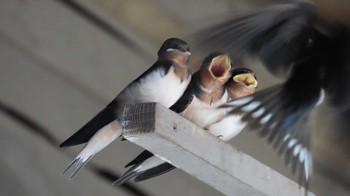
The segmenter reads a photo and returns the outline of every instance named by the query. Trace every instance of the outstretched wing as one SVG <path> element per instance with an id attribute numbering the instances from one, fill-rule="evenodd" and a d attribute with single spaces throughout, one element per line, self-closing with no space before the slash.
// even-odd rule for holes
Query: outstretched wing
<path id="1" fill-rule="evenodd" d="M 259 135 L 262 137 L 267 137 L 268 142 L 277 150 L 279 155 L 283 154 L 287 165 L 291 163 L 293 174 L 295 173 L 297 166 L 300 167 L 300 174 L 301 178 L 299 182 L 306 187 L 312 171 L 312 160 L 309 145 L 310 147 L 310 128 L 308 125 L 308 118 L 311 111 L 315 106 L 317 101 L 317 97 L 311 99 L 304 103 L 297 103 L 293 96 L 289 96 L 290 93 L 286 92 L 283 85 L 277 85 L 244 98 L 233 100 L 222 107 L 235 107 L 228 115 L 233 114 L 244 114 L 242 120 L 247 122 L 251 130 L 258 130 Z"/>
<path id="2" fill-rule="evenodd" d="M 323 91 L 321 87 L 321 80 L 317 68 L 320 59 L 310 57 L 296 64 L 290 78 L 284 83 L 266 89 L 249 96 L 234 100 L 222 106 L 228 108 L 232 107 L 232 109 L 228 114 L 243 114 L 242 120 L 247 122 L 249 127 L 253 130 L 259 130 L 260 137 L 267 137 L 268 142 L 272 144 L 279 154 L 284 154 L 287 165 L 291 163 L 293 174 L 298 166 L 300 167 L 300 183 L 306 187 L 312 171 L 312 160 L 310 150 L 310 133 L 311 129 L 308 120 L 311 112 L 323 98 Z"/>
<path id="3" fill-rule="evenodd" d="M 200 44 L 200 48 L 208 48 L 217 50 L 230 52 L 230 54 L 236 62 L 247 54 L 258 55 L 264 63 L 268 70 L 274 74 L 279 76 L 289 70 L 289 66 L 302 54 L 302 48 L 309 43 L 309 37 L 312 36 L 312 24 L 315 19 L 316 15 L 314 6 L 310 3 L 306 2 L 299 2 L 301 3 L 285 4 L 273 6 L 261 11 L 234 19 L 206 29 L 198 33 L 195 39 L 199 39 Z"/>
<path id="4" fill-rule="evenodd" d="M 333 30 L 337 32 L 327 41 L 325 48 L 327 57 L 326 59 L 328 66 L 326 66 L 326 70 L 324 72 L 324 84 L 328 100 L 330 105 L 334 107 L 340 111 L 344 111 L 350 108 L 350 45 L 350 29 L 345 26 L 338 26 L 338 29 Z"/>

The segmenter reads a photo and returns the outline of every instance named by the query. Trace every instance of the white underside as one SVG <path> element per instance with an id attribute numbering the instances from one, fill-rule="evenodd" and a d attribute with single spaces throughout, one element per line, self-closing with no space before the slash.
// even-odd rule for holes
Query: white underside
<path id="1" fill-rule="evenodd" d="M 117 121 L 113 121 L 102 128 L 95 134 L 93 136 L 88 142 L 86 145 L 77 156 L 78 159 L 79 157 L 82 161 L 86 161 L 89 157 L 94 155 L 95 154 L 100 151 L 112 142 L 122 134 L 122 128 L 119 122 Z"/>
<path id="2" fill-rule="evenodd" d="M 211 125 L 206 128 L 209 129 L 209 133 L 210 133 L 218 137 L 222 140 L 224 141 L 228 141 L 235 137 L 235 136 L 241 132 L 246 125 L 248 123 L 240 121 L 242 120 L 240 115 L 234 115 L 225 118 L 217 123 Z"/>
<path id="3" fill-rule="evenodd" d="M 181 114 L 184 117 L 194 123 L 203 128 L 206 127 L 211 124 L 220 120 L 225 114 L 225 109 L 218 109 L 217 107 L 227 102 L 228 97 L 227 92 L 225 92 L 221 99 L 211 105 L 204 103 L 196 97 L 194 97 L 191 103 Z"/>
<path id="4" fill-rule="evenodd" d="M 186 89 L 191 79 L 184 80 L 181 84 L 181 79 L 176 75 L 174 71 L 174 67 L 171 67 L 166 75 L 162 77 L 163 73 L 159 71 L 148 74 L 146 77 L 142 78 L 140 82 L 131 84 L 121 92 L 117 99 L 120 103 L 129 104 L 133 104 L 151 102 L 155 102 L 159 103 L 168 108 L 174 104 L 182 95 Z"/>

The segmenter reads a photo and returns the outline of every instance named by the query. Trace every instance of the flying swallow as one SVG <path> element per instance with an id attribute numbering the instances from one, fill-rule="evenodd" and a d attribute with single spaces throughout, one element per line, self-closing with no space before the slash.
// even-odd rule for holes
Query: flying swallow
<path id="1" fill-rule="evenodd" d="M 229 107 L 235 107 L 229 114 L 245 113 L 243 119 L 247 121 L 249 126 L 259 131 L 260 135 L 268 138 L 268 140 L 279 153 L 284 155 L 286 163 L 291 165 L 294 174 L 299 167 L 299 183 L 308 188 L 308 184 L 312 171 L 312 157 L 310 151 L 310 133 L 309 116 L 316 106 L 323 102 L 325 96 L 327 103 L 337 111 L 349 110 L 350 106 L 350 31 L 349 27 L 350 17 L 331 16 L 327 13 L 323 12 L 325 7 L 318 7 L 314 4 L 306 0 L 293 3 L 276 5 L 217 25 L 201 32 L 201 47 L 205 46 L 230 52 L 231 56 L 236 59 L 242 58 L 248 55 L 258 56 L 269 71 L 275 75 L 287 79 L 283 83 L 266 89 L 247 97 L 231 101 L 224 106 Z"/>
<path id="2" fill-rule="evenodd" d="M 217 107 L 227 102 L 228 98 L 228 94 L 224 85 L 231 76 L 231 61 L 228 55 L 219 52 L 215 52 L 208 55 L 204 60 L 199 70 L 193 74 L 192 79 L 186 90 L 182 96 L 170 109 L 176 112 L 201 127 L 207 126 L 223 117 L 225 113 L 225 109 L 217 109 Z M 120 185 L 133 178 L 135 182 L 142 181 L 159 175 L 176 168 L 162 159 L 162 158 L 155 156 L 149 151 L 146 150 L 128 164 L 125 167 L 133 166 L 128 170 L 116 181 L 112 184 Z"/>
<path id="3" fill-rule="evenodd" d="M 74 164 L 75 168 L 69 178 L 73 178 L 76 173 L 97 153 L 117 138 L 122 135 L 122 129 L 121 122 L 124 108 L 126 105 L 133 104 L 151 102 L 156 102 L 161 104 L 166 107 L 172 106 L 183 94 L 191 80 L 191 73 L 187 66 L 190 54 L 189 47 L 185 41 L 175 38 L 170 38 L 164 42 L 158 52 L 158 60 L 145 72 L 131 83 L 108 105 L 74 134 L 61 144 L 60 147 L 67 147 L 87 143 L 73 161 L 69 164 L 64 173 Z"/>

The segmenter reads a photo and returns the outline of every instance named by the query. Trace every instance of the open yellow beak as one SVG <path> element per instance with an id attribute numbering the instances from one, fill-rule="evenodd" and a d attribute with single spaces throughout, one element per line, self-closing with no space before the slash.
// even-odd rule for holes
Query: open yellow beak
<path id="1" fill-rule="evenodd" d="M 258 83 L 253 73 L 243 73 L 245 74 L 240 74 L 233 77 L 233 80 L 237 82 L 244 83 L 248 86 L 250 85 L 256 87 L 257 87 Z"/>

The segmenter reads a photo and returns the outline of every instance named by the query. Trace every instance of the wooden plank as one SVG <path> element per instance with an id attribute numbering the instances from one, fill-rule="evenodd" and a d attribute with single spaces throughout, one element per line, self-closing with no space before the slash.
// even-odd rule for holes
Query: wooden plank
<path id="1" fill-rule="evenodd" d="M 270 168 L 251 157 L 239 151 L 232 146 L 222 141 L 173 112 L 162 106 L 154 103 L 147 103 L 145 104 L 136 105 L 126 107 L 124 118 L 124 130 L 123 134 L 125 138 L 143 147 L 164 158 L 179 168 L 227 195 L 273 195 L 277 196 L 282 195 L 304 195 L 304 190 L 299 188 L 298 184 L 292 181 Z M 309 195 L 315 195 L 310 192 Z"/>

